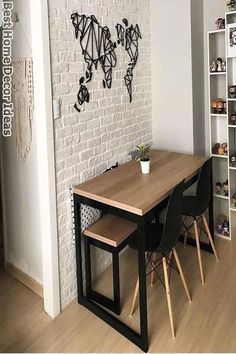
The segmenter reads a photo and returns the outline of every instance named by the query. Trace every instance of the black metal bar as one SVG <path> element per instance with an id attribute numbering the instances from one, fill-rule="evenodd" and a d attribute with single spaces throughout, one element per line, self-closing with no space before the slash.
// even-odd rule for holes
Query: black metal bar
<path id="1" fill-rule="evenodd" d="M 78 303 L 82 304 L 81 303 L 83 296 L 83 281 L 82 270 L 83 272 L 82 265 L 82 252 L 81 247 L 82 249 L 81 230 L 81 220 L 80 203 L 80 199 L 78 195 L 74 194 L 73 199 L 74 197 L 74 210 L 75 230 L 75 237 L 76 257 L 76 261 L 77 281 Z"/>
<path id="2" fill-rule="evenodd" d="M 119 314 L 121 313 L 120 296 L 120 285 L 119 266 L 119 256 L 118 251 L 117 253 L 115 249 L 113 253 L 112 252 L 113 266 L 113 284 L 114 298 L 114 302 L 116 313 Z"/>
<path id="3" fill-rule="evenodd" d="M 84 239 L 85 264 L 86 293 L 86 296 L 93 301 L 97 302 L 101 305 L 107 308 L 112 311 L 118 315 L 121 313 L 120 298 L 120 291 L 119 268 L 119 258 L 117 249 L 110 245 L 106 244 L 101 241 L 85 236 Z M 113 278 L 113 285 L 114 301 L 105 296 L 92 289 L 91 266 L 91 262 L 90 245 L 104 249 L 112 254 Z"/>
<path id="4" fill-rule="evenodd" d="M 92 289 L 87 297 L 91 300 L 110 310 L 114 312 L 115 314 L 120 315 L 120 301 L 116 303 L 116 302 L 112 300 L 98 292 Z"/>
<path id="5" fill-rule="evenodd" d="M 119 320 L 95 303 L 84 297 L 82 298 L 81 304 L 87 308 L 113 328 L 123 335 L 145 352 L 147 352 L 148 348 L 147 344 L 143 342 L 141 335 L 136 332 L 124 323 Z"/>
<path id="6" fill-rule="evenodd" d="M 85 270 L 86 288 L 86 294 L 89 298 L 90 296 L 92 291 L 92 287 L 91 270 L 91 262 L 90 245 L 90 238 L 86 236 L 84 238 L 84 243 L 85 261 Z"/>
<path id="7" fill-rule="evenodd" d="M 145 248 L 146 232 L 145 223 L 141 220 L 138 224 L 137 234 L 138 238 L 138 264 L 139 286 L 139 300 L 140 322 L 140 332 L 142 347 L 144 351 L 148 351 L 148 331 L 147 312 L 146 279 L 146 267 L 145 252 Z"/>

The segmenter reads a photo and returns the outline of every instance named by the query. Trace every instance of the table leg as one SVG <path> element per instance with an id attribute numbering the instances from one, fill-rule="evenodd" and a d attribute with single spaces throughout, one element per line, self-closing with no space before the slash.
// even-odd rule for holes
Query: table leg
<path id="1" fill-rule="evenodd" d="M 145 223 L 143 222 L 139 222 L 138 225 L 137 235 L 138 239 L 138 263 L 139 285 L 139 299 L 140 305 L 139 303 L 140 315 L 140 333 L 142 344 L 142 349 L 146 352 L 148 349 L 148 334 L 147 311 L 147 302 L 146 279 L 146 271 L 145 248 Z"/>
<path id="2" fill-rule="evenodd" d="M 74 195 L 74 212 L 75 232 L 75 236 L 76 256 L 77 278 L 77 285 L 78 299 L 78 303 L 82 304 L 83 292 L 83 278 L 82 271 L 83 273 L 82 266 L 82 252 L 81 247 L 82 249 L 81 230 L 81 217 L 80 208 L 81 210 L 79 199 L 77 195 Z"/>

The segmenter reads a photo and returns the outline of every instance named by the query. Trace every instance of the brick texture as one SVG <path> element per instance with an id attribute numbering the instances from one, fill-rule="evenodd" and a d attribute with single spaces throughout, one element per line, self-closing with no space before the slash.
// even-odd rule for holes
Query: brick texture
<path id="1" fill-rule="evenodd" d="M 99 174 L 104 170 L 117 162 L 122 163 L 127 160 L 129 151 L 138 144 L 142 142 L 152 143 L 151 120 L 151 56 L 149 0 L 49 0 L 49 17 L 53 94 L 53 98 L 59 98 L 61 103 L 61 118 L 54 121 L 56 168 L 58 227 L 60 269 L 61 299 L 63 308 L 76 296 L 76 282 L 75 249 L 72 241 L 70 199 L 69 187 L 82 182 Z M 113 84 L 111 89 L 104 89 L 102 85 L 103 74 L 101 68 L 94 72 L 92 81 L 87 84 L 91 95 L 90 102 L 83 107 L 81 113 L 76 112 L 73 106 L 76 101 L 76 97 L 79 87 L 79 78 L 85 74 L 86 67 L 81 51 L 79 40 L 75 40 L 74 31 L 70 17 L 75 10 L 80 14 L 95 15 L 101 25 L 108 26 L 111 32 L 112 40 L 117 41 L 115 25 L 121 22 L 123 18 L 127 18 L 130 24 L 138 24 L 142 35 L 142 40 L 139 41 L 139 55 L 138 62 L 134 70 L 133 91 L 133 101 L 129 104 L 129 97 L 123 80 L 129 60 L 128 56 L 123 47 L 119 46 L 116 51 L 117 57 L 117 65 L 113 72 Z M 98 251 L 96 255 L 97 266 L 95 275 L 102 271 L 110 262 L 110 257 L 104 252 Z"/>

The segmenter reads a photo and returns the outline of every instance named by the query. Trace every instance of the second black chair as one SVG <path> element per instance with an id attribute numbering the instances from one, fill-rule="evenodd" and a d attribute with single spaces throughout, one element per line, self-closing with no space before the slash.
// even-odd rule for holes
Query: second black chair
<path id="1" fill-rule="evenodd" d="M 199 174 L 199 179 L 198 177 L 196 196 L 183 196 L 183 215 L 194 218 L 194 226 L 196 241 L 198 258 L 201 278 L 202 284 L 204 284 L 204 279 L 202 263 L 200 245 L 200 240 L 198 230 L 198 222 L 201 218 L 205 224 L 206 233 L 210 243 L 217 262 L 218 262 L 218 257 L 212 237 L 207 221 L 205 214 L 209 206 L 211 194 L 211 177 L 212 163 L 212 159 L 208 159 L 203 165 Z M 184 225 L 186 230 L 185 231 L 185 243 L 186 241 L 186 235 L 187 231 L 191 228 L 191 225 L 187 227 Z"/>
<path id="2" fill-rule="evenodd" d="M 147 275 L 151 274 L 153 275 L 157 268 L 162 262 L 164 277 L 164 284 L 166 291 L 167 302 L 169 314 L 172 336 L 175 337 L 175 334 L 173 318 L 169 282 L 168 271 L 172 265 L 172 251 L 174 256 L 179 273 L 189 302 L 191 302 L 190 295 L 179 259 L 175 247 L 175 245 L 179 237 L 182 220 L 182 198 L 184 181 L 176 186 L 169 199 L 164 224 L 156 223 L 147 225 L 146 246 L 146 265 L 151 264 L 152 269 Z M 133 314 L 139 288 L 139 280 L 137 280 L 133 298 L 130 316 Z M 130 242 L 130 247 L 137 248 L 137 238 L 135 238 Z M 160 253 L 161 257 L 157 260 L 152 256 L 156 253 Z M 152 281 L 153 283 L 153 276 Z"/>

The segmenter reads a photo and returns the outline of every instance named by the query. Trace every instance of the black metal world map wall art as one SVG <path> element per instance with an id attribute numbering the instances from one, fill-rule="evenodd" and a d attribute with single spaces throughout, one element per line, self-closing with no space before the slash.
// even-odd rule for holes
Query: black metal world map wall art
<path id="1" fill-rule="evenodd" d="M 101 26 L 95 16 L 80 15 L 76 12 L 71 15 L 72 23 L 75 29 L 75 36 L 77 40 L 79 38 L 83 57 L 87 66 L 85 75 L 80 78 L 79 83 L 80 86 L 77 95 L 77 102 L 74 106 L 77 111 L 80 112 L 79 106 L 81 106 L 86 102 L 90 102 L 90 94 L 86 84 L 92 80 L 93 74 L 93 69 L 97 70 L 99 63 L 104 73 L 103 86 L 105 88 L 112 88 L 112 80 L 113 68 L 115 68 L 117 63 L 116 51 L 117 45 L 122 45 L 128 53 L 130 59 L 124 80 L 126 86 L 128 91 L 130 102 L 132 102 L 132 92 L 133 72 L 138 60 L 139 53 L 138 49 L 139 41 L 142 37 L 138 25 L 133 26 L 131 23 L 130 27 L 127 19 L 123 19 L 123 24 L 116 24 L 117 42 L 113 42 L 111 39 L 111 34 L 109 28 L 106 26 Z"/>

